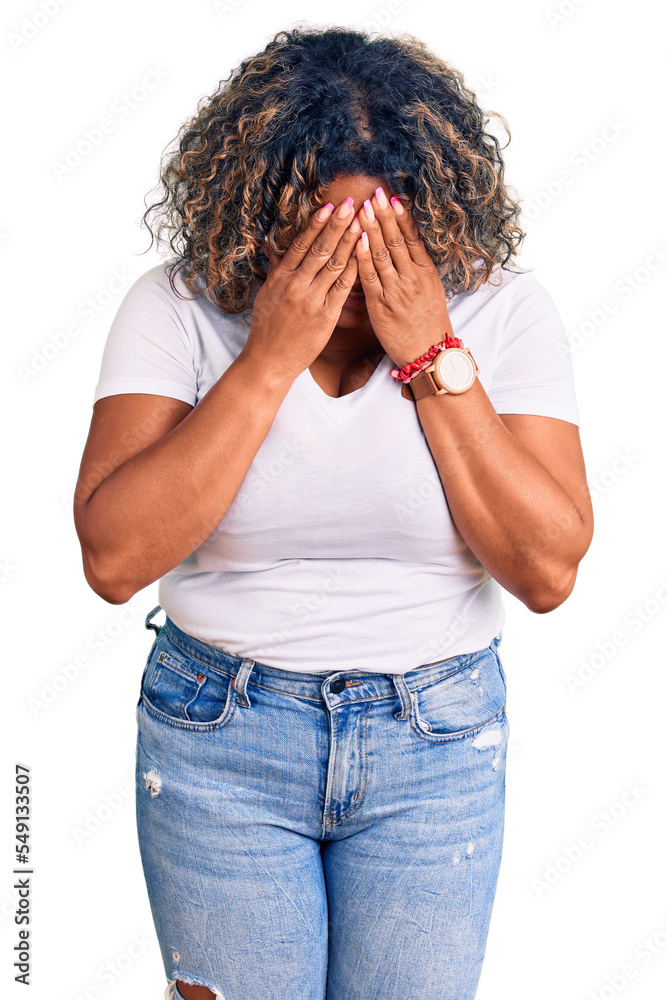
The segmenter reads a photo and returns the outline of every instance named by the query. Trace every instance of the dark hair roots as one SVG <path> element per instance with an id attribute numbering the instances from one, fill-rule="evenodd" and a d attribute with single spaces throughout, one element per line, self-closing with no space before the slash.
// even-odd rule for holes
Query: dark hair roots
<path id="1" fill-rule="evenodd" d="M 197 111 L 179 130 L 176 150 L 166 150 L 160 172 L 161 199 L 148 207 L 142 218 L 154 241 L 169 245 L 177 258 L 176 267 L 190 265 L 184 281 L 191 292 L 202 292 L 225 313 L 245 312 L 266 274 L 268 260 L 262 248 L 267 241 L 274 252 L 283 253 L 294 234 L 304 228 L 321 201 L 321 192 L 339 175 L 383 176 L 409 209 L 449 295 L 474 290 L 489 279 L 494 263 L 507 264 L 526 235 L 518 225 L 519 207 L 504 182 L 504 166 L 497 138 L 484 127 L 494 115 L 511 138 L 505 119 L 496 112 L 483 113 L 460 71 L 430 53 L 424 43 L 407 34 L 389 38 L 341 28 L 279 31 L 263 51 L 241 62 L 209 97 L 200 99 Z M 158 219 L 157 235 L 149 223 L 152 214 Z"/>

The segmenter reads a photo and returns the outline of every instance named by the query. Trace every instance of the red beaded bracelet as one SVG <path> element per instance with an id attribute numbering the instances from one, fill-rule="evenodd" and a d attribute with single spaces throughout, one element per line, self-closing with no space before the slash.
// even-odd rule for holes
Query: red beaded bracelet
<path id="1" fill-rule="evenodd" d="M 426 366 L 432 359 L 437 354 L 442 350 L 452 347 L 462 348 L 464 346 L 461 339 L 446 333 L 443 341 L 430 347 L 428 351 L 414 361 L 403 366 L 400 370 L 394 369 L 390 370 L 390 375 L 400 381 L 407 383 Z"/>

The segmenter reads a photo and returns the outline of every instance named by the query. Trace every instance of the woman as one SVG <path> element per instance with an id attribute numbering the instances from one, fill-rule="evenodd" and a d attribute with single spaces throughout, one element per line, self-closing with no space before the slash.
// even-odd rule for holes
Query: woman
<path id="1" fill-rule="evenodd" d="M 463 77 L 410 36 L 376 39 L 345 29 L 281 32 L 257 55 L 243 62 L 186 124 L 161 174 L 165 196 L 149 208 L 171 232 L 172 259 L 141 276 L 127 292 L 108 335 L 74 504 L 86 580 L 103 599 L 117 605 L 159 579 L 159 604 L 145 619 L 156 635 L 145 666 L 137 709 L 137 820 L 142 863 L 168 984 L 164 997 L 311 1000 L 474 998 L 480 976 L 501 857 L 505 802 L 506 682 L 498 651 L 504 620 L 501 586 L 541 614 L 567 599 L 593 532 L 567 338 L 550 297 L 530 272 L 506 266 L 524 236 L 504 180 L 500 149 Z M 160 628 L 150 620 L 162 606 L 167 618 Z"/>

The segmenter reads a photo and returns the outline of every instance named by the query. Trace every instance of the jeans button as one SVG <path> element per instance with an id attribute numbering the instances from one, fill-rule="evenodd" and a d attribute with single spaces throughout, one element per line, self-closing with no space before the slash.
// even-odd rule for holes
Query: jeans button
<path id="1" fill-rule="evenodd" d="M 344 690 L 346 686 L 346 681 L 342 678 L 337 678 L 331 682 L 330 689 L 333 694 L 338 694 Z"/>

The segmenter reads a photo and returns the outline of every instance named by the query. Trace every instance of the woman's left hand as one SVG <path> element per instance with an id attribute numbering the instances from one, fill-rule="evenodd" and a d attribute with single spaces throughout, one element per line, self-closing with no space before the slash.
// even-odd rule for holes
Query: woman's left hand
<path id="1" fill-rule="evenodd" d="M 356 244 L 355 251 L 367 309 L 374 332 L 386 352 L 399 369 L 423 354 L 433 345 L 445 339 L 445 334 L 454 335 L 447 307 L 445 290 L 436 268 L 419 234 L 411 213 L 405 210 L 398 199 L 393 199 L 398 211 L 388 201 L 380 187 L 372 199 L 365 202 L 357 215 L 363 231 Z"/>

